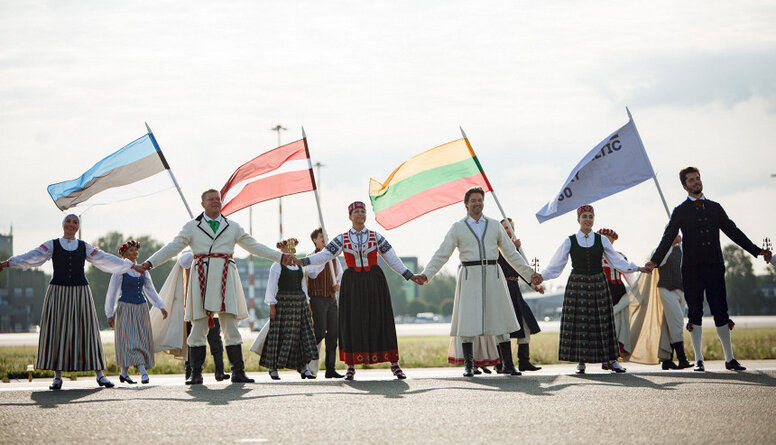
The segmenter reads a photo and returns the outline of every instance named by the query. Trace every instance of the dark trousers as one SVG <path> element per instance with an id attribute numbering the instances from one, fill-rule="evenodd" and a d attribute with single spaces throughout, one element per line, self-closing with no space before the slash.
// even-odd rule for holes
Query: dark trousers
<path id="1" fill-rule="evenodd" d="M 338 334 L 338 310 L 336 298 L 313 296 L 310 297 L 313 316 L 313 324 L 316 342 L 319 343 L 325 338 L 325 347 L 326 351 L 325 358 L 325 367 L 327 371 L 334 371 L 336 362 L 336 353 Z"/>
<path id="2" fill-rule="evenodd" d="M 707 264 L 695 266 L 682 267 L 683 286 L 688 309 L 689 322 L 695 325 L 702 325 L 704 292 L 714 319 L 715 326 L 724 326 L 729 322 L 724 273 L 725 273 L 724 264 L 718 264 Z"/>

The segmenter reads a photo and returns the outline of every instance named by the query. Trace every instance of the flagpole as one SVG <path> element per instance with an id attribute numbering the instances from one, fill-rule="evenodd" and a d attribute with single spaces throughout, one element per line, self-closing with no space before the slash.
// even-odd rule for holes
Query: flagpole
<path id="1" fill-rule="evenodd" d="M 193 219 L 193 214 L 172 171 L 164 156 L 161 151 L 149 125 L 145 122 L 148 134 L 152 141 L 162 162 L 169 174 L 183 202 L 190 217 Z"/>
<path id="2" fill-rule="evenodd" d="M 663 204 L 668 217 L 670 220 L 671 214 L 659 183 L 655 172 L 650 160 L 647 155 L 647 161 L 649 165 L 653 175 L 653 179 L 655 184 L 661 200 Z M 630 122 L 632 122 L 637 136 L 640 143 L 643 148 L 644 145 L 639 132 L 638 131 L 635 122 L 632 117 L 631 113 L 626 105 L 626 111 Z"/>
<path id="3" fill-rule="evenodd" d="M 314 187 L 313 190 L 316 202 L 319 219 L 319 221 L 324 239 L 324 243 L 328 242 L 329 238 L 324 224 L 317 185 L 315 179 L 312 169 L 312 165 L 310 165 L 310 170 Z M 307 143 L 306 134 L 302 125 L 302 134 L 307 157 L 309 160 L 310 158 L 309 149 Z M 334 286 L 336 284 L 336 273 L 332 264 L 329 260 L 328 265 L 332 278 Z"/>

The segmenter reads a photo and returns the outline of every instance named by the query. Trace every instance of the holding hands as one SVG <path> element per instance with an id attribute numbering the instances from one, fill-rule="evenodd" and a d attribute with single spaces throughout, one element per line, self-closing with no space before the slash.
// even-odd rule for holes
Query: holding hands
<path id="1" fill-rule="evenodd" d="M 543 281 L 543 279 L 542 275 L 538 273 L 534 273 L 531 278 L 531 285 L 535 288 L 539 286 Z"/>
<path id="2" fill-rule="evenodd" d="M 772 252 L 769 250 L 761 250 L 760 254 L 764 256 L 764 259 L 766 263 L 770 263 L 770 262 L 772 258 Z M 1 265 L 0 267 L 0 271 L 2 269 Z"/>
<path id="3" fill-rule="evenodd" d="M 416 274 L 411 277 L 412 282 L 413 280 L 417 285 L 422 285 L 428 282 L 428 278 L 425 275 L 421 274 Z"/>
<path id="4" fill-rule="evenodd" d="M 0 271 L 1 271 L 5 268 L 9 268 L 9 260 L 5 260 L 7 261 L 0 262 Z"/>

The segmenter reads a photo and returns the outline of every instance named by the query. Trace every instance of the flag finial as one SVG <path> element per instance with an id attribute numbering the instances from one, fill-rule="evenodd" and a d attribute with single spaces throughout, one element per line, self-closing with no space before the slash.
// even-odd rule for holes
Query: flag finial
<path id="1" fill-rule="evenodd" d="M 629 120 L 633 120 L 631 113 L 629 110 L 629 109 L 626 105 L 626 110 Z"/>
<path id="2" fill-rule="evenodd" d="M 152 134 L 152 131 L 149 126 L 147 122 L 144 122 L 147 129 L 148 134 Z"/>
<path id="3" fill-rule="evenodd" d="M 303 126 L 301 126 L 302 135 L 303 139 L 306 139 L 306 134 Z"/>
<path id="4" fill-rule="evenodd" d="M 468 139 L 466 134 L 460 125 L 459 124 L 459 128 L 463 137 L 463 138 Z"/>

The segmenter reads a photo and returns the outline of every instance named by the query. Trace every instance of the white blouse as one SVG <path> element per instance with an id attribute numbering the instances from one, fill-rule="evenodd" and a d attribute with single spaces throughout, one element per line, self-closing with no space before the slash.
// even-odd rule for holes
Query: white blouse
<path id="1" fill-rule="evenodd" d="M 568 261 L 571 245 L 571 241 L 567 236 L 561 245 L 553 256 L 548 265 L 540 273 L 544 281 L 558 277 L 562 272 Z M 621 272 L 626 273 L 637 271 L 640 266 L 626 260 L 617 252 L 613 248 L 612 244 L 605 236 L 601 235 L 601 240 L 604 250 L 604 256 L 611 266 Z M 595 240 L 594 231 L 586 235 L 581 231 L 577 231 L 576 236 L 578 244 L 583 248 L 591 248 Z"/>
<path id="2" fill-rule="evenodd" d="M 123 274 L 114 273 L 111 277 L 105 300 L 105 309 L 106 317 L 110 318 L 114 316 L 116 303 L 120 297 L 123 280 Z M 143 287 L 144 293 L 154 306 L 160 309 L 165 309 L 163 302 L 155 290 L 150 274 L 146 271 Z M 138 277 L 141 275 L 132 268 L 127 273 L 133 277 Z"/>
<path id="3" fill-rule="evenodd" d="M 305 268 L 307 275 L 310 279 L 316 279 L 321 272 L 328 266 L 329 262 L 321 264 L 310 265 Z M 337 263 L 336 270 L 336 282 L 338 285 L 341 284 L 341 280 L 343 275 L 343 269 L 341 265 L 337 259 L 333 259 Z"/>
<path id="4" fill-rule="evenodd" d="M 324 264 L 341 254 L 344 246 L 344 234 L 339 234 L 331 241 L 327 245 L 324 249 L 317 253 L 304 258 L 310 262 L 306 267 Z M 392 270 L 401 275 L 403 275 L 409 270 L 397 255 L 392 247 L 383 236 L 375 231 L 375 237 L 378 246 L 377 250 Z M 350 241 L 359 248 L 368 241 L 368 230 L 366 227 L 360 231 L 351 228 L 349 232 Z"/>
<path id="5" fill-rule="evenodd" d="M 133 264 L 131 260 L 118 258 L 117 256 L 101 251 L 85 242 L 86 260 L 93 265 L 104 272 L 121 274 L 130 270 Z M 26 253 L 20 255 L 14 256 L 9 259 L 9 266 L 25 270 L 34 267 L 40 266 L 52 258 L 54 247 L 53 240 L 48 240 L 36 248 Z M 59 238 L 59 242 L 62 248 L 67 251 L 73 251 L 77 249 L 79 240 L 73 239 Z"/>
<path id="6" fill-rule="evenodd" d="M 265 295 L 265 303 L 268 305 L 273 305 L 277 304 L 277 300 L 276 296 L 278 291 L 278 284 L 281 273 L 281 264 L 277 263 L 273 263 L 270 269 Z M 306 280 L 303 273 L 301 285 L 302 290 L 305 295 L 307 303 L 310 304 L 310 298 L 307 289 Z M 295 266 L 285 266 L 290 270 L 298 270 L 299 266 L 293 265 Z"/>

